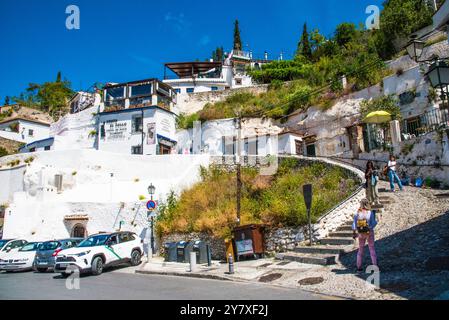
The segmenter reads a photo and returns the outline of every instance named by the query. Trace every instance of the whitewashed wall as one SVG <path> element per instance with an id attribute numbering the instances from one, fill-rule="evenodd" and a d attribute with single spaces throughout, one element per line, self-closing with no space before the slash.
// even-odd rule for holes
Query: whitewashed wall
<path id="1" fill-rule="evenodd" d="M 139 196 L 149 197 L 147 189 L 151 182 L 156 188 L 155 200 L 163 201 L 171 190 L 178 193 L 200 180 L 200 166 L 209 166 L 210 156 L 203 155 L 136 156 L 89 150 L 66 150 L 64 151 L 51 151 L 34 153 L 35 160 L 27 167 L 25 172 L 11 174 L 15 169 L 0 171 L 1 182 L 0 187 L 0 195 L 9 199 L 10 205 L 5 221 L 4 236 L 21 236 L 33 239 L 51 237 L 67 236 L 67 229 L 63 223 L 64 215 L 86 213 L 90 217 L 88 229 L 90 233 L 101 231 L 111 231 L 120 203 L 125 202 L 128 212 L 123 214 L 127 229 L 131 228 L 129 218 L 134 204 L 140 203 Z M 58 193 L 55 184 L 55 174 L 63 175 L 63 190 Z M 3 157 L 1 162 L 19 158 L 24 159 L 23 155 Z"/>
<path id="2" fill-rule="evenodd" d="M 89 136 L 93 131 L 97 131 L 96 124 L 96 114 L 98 110 L 98 105 L 84 110 L 78 113 L 73 114 L 69 114 L 63 117 L 58 121 L 52 124 L 50 128 L 50 135 L 55 138 L 53 148 L 57 150 L 84 149 L 91 149 L 95 148 L 95 136 Z"/>
<path id="3" fill-rule="evenodd" d="M 7 123 L 9 124 L 0 125 L 0 137 L 24 143 L 29 143 L 40 140 L 45 139 L 49 137 L 50 129 L 48 125 L 41 124 L 24 120 L 18 120 L 19 126 L 19 133 L 8 131 L 9 125 L 15 122 Z M 33 130 L 33 134 L 31 137 L 29 134 L 29 130 Z"/>
<path id="4" fill-rule="evenodd" d="M 132 117 L 142 115 L 142 111 L 140 110 L 126 112 L 105 114 L 101 115 L 100 122 L 105 124 L 106 137 L 99 140 L 99 150 L 104 151 L 128 154 L 131 154 L 131 150 L 132 146 L 142 145 L 142 133 L 140 132 L 132 133 Z M 143 126 L 144 133 L 143 142 L 143 153 L 147 155 L 155 155 L 157 148 L 157 136 L 158 134 L 170 139 L 176 141 L 175 115 L 155 108 L 142 110 L 144 115 Z M 112 130 L 107 122 L 112 120 L 117 120 L 117 124 L 123 127 L 123 133 L 116 138 L 115 139 L 111 138 L 109 131 Z M 147 129 L 149 124 L 156 124 L 156 136 L 153 142 L 147 139 Z"/>
<path id="5" fill-rule="evenodd" d="M 10 168 L 5 167 L 0 168 L 0 204 L 6 203 L 13 200 L 13 196 L 15 192 L 19 192 L 24 190 L 24 184 L 23 179 L 25 170 L 27 166 L 23 165 L 18 167 Z"/>

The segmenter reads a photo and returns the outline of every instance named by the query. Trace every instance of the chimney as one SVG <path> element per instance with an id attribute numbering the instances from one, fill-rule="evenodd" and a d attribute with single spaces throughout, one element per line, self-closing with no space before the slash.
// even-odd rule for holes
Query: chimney
<path id="1" fill-rule="evenodd" d="M 266 50 L 264 54 L 264 59 L 267 60 L 268 60 L 268 53 Z"/>
<path id="2" fill-rule="evenodd" d="M 283 52 L 281 52 L 280 55 L 280 59 L 282 62 L 283 58 Z"/>

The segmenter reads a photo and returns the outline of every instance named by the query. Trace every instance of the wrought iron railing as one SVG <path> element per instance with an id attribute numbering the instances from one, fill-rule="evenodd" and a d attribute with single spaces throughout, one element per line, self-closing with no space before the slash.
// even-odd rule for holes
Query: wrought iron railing
<path id="1" fill-rule="evenodd" d="M 401 122 L 401 132 L 403 140 L 409 140 L 409 139 L 442 129 L 446 129 L 449 128 L 449 111 L 446 109 L 434 109 L 418 116 L 413 118 L 406 119 Z"/>

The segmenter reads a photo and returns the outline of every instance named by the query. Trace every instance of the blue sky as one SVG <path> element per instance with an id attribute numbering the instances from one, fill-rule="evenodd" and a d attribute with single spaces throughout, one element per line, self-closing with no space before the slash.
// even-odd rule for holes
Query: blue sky
<path id="1" fill-rule="evenodd" d="M 348 21 L 362 24 L 366 19 L 365 8 L 372 4 L 380 6 L 384 0 L 243 0 L 228 0 L 220 1 L 192 0 L 188 1 L 178 0 L 167 1 L 141 0 L 0 0 L 0 40 L 2 44 L 0 51 L 0 103 L 4 102 L 4 97 L 17 95 L 25 89 L 30 82 L 39 83 L 54 80 L 58 71 L 71 81 L 74 89 L 85 89 L 95 82 L 122 82 L 163 76 L 163 63 L 209 58 L 213 49 L 222 45 L 227 51 L 232 47 L 233 35 L 233 22 L 237 17 L 240 21 L 243 44 L 251 49 L 255 55 L 262 56 L 265 50 L 270 53 L 270 58 L 277 58 L 282 50 L 287 58 L 293 54 L 302 31 L 303 22 L 307 22 L 309 29 L 317 28 L 325 35 L 331 35 L 337 24 Z M 80 8 L 80 30 L 68 30 L 65 25 L 67 16 L 66 7 L 73 4 Z"/>

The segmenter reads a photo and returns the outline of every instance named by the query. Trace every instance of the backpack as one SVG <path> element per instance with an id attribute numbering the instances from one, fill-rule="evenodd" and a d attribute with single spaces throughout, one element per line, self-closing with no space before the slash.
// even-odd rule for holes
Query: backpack
<path id="1" fill-rule="evenodd" d="M 358 213 L 357 220 L 357 232 L 360 234 L 369 234 L 370 232 L 369 224 L 368 221 L 368 217 L 361 218 L 359 214 Z"/>

